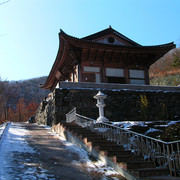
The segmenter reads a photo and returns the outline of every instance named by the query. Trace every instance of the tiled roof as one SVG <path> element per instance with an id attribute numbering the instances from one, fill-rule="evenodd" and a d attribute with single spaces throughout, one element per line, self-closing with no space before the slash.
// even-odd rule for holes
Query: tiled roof
<path id="1" fill-rule="evenodd" d="M 175 48 L 175 46 L 174 42 L 169 42 L 171 43 L 156 45 L 148 46 L 144 46 L 137 44 L 139 45 L 134 46 L 128 45 L 112 44 L 106 44 L 104 43 L 91 40 L 90 41 L 92 35 L 93 36 L 95 35 L 99 33 L 97 33 L 94 34 L 86 37 L 84 38 L 79 38 L 71 36 L 67 34 L 61 29 L 60 32 L 60 37 L 63 36 L 71 40 L 78 45 L 78 43 L 80 43 L 92 45 L 95 47 L 103 47 L 113 49 L 119 48 L 138 49 L 147 49 L 145 50 L 151 49 L 168 48 Z M 113 28 L 109 28 L 105 30 L 104 31 L 105 31 L 109 29 L 111 29 Z M 114 33 L 118 33 L 117 31 Z M 102 32 L 101 30 L 101 32 L 98 32 L 101 33 Z M 131 41 L 130 38 L 129 40 Z"/>

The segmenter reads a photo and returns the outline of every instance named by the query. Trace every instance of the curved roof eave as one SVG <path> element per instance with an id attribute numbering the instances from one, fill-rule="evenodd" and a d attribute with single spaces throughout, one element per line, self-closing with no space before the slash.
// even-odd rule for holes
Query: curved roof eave
<path id="1" fill-rule="evenodd" d="M 49 89 L 51 90 L 54 86 L 56 86 L 58 81 L 56 83 L 55 80 L 55 75 L 58 69 L 60 61 L 61 61 L 61 56 L 62 52 L 64 49 L 64 45 L 62 45 L 62 41 L 63 41 L 59 35 L 59 47 L 57 55 L 54 63 L 48 76 L 46 81 L 42 86 L 41 84 L 40 88 Z M 55 82 L 55 85 L 54 84 Z"/>
<path id="2" fill-rule="evenodd" d="M 114 50 L 115 49 L 123 49 L 121 48 L 127 49 L 125 48 L 132 49 L 136 49 L 137 51 L 137 49 L 141 50 L 139 49 L 146 50 L 153 49 L 153 50 L 157 48 L 158 49 L 165 48 L 169 49 L 169 48 L 171 49 L 176 47 L 176 45 L 172 42 L 164 44 L 157 45 L 145 46 L 137 46 L 123 45 L 111 44 L 107 44 L 95 41 L 90 40 L 82 39 L 75 37 L 71 36 L 67 34 L 62 30 L 61 30 L 59 34 L 64 38 L 62 39 L 65 39 L 71 44 L 75 46 L 81 46 L 79 47 L 85 46 L 94 48 L 92 47 L 107 48 Z"/>
<path id="3" fill-rule="evenodd" d="M 168 51 L 176 47 L 174 43 L 175 42 L 153 46 L 140 46 L 120 45 L 116 45 L 106 44 L 94 41 L 84 39 L 80 39 L 69 35 L 67 34 L 62 30 L 60 30 L 59 37 L 59 47 L 55 62 L 54 63 L 52 67 L 48 77 L 45 83 L 39 87 L 41 88 L 53 90 L 58 82 L 58 81 L 55 76 L 58 70 L 58 69 L 63 62 L 64 57 L 63 59 L 64 50 L 65 51 L 67 46 L 64 44 L 74 45 L 72 46 L 83 48 L 96 48 L 114 50 L 123 50 L 127 51 L 128 50 L 139 51 L 143 50 L 151 52 L 155 52 L 160 50 L 169 52 Z"/>

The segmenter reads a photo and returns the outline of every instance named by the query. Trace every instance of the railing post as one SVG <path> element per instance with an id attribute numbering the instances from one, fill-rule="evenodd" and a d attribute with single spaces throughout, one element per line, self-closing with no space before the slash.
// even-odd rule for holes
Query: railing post
<path id="1" fill-rule="evenodd" d="M 172 166 L 170 153 L 169 146 L 169 144 L 167 144 L 167 151 L 168 159 L 169 163 L 168 161 L 170 173 L 171 177 L 172 175 Z"/>
<path id="2" fill-rule="evenodd" d="M 159 167 L 166 167 L 168 166 L 170 173 L 171 176 L 178 176 L 180 164 L 180 151 L 179 144 L 180 146 L 180 141 L 168 142 L 169 143 L 159 140 L 128 130 L 103 122 L 97 122 L 96 120 L 80 115 L 76 113 L 76 109 L 74 107 L 74 109 L 70 111 L 67 115 L 67 119 L 70 122 L 76 119 L 77 117 L 77 122 L 80 122 L 81 126 L 83 125 L 90 127 L 94 130 L 99 134 L 101 134 L 106 138 L 110 140 L 115 141 L 119 144 L 123 145 L 125 149 L 126 148 L 133 150 L 134 153 L 143 155 L 144 156 L 144 160 L 146 160 L 146 157 L 154 161 L 155 161 L 156 157 L 158 162 Z M 56 131 L 60 131 L 59 127 L 57 127 Z"/>

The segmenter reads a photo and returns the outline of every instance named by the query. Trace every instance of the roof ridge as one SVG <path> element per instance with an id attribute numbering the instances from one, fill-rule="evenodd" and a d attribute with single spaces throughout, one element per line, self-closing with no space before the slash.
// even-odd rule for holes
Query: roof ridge
<path id="1" fill-rule="evenodd" d="M 114 29 L 110 26 L 109 27 L 103 30 L 88 36 L 86 36 L 80 39 L 91 40 L 92 40 L 97 38 L 106 34 L 111 34 L 111 33 L 116 35 L 120 37 L 121 38 L 122 38 L 127 41 L 128 41 L 134 45 L 138 46 L 142 46 L 141 45 L 130 39 L 124 35 L 120 33 Z"/>

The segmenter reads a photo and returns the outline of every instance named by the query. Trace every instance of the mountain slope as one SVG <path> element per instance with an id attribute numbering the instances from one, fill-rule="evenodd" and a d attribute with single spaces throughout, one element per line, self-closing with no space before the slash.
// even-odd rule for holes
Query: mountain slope
<path id="1" fill-rule="evenodd" d="M 178 48 L 173 49 L 167 53 L 161 58 L 153 64 L 151 65 L 149 70 L 150 82 L 151 85 L 157 85 L 174 86 L 178 86 L 180 83 L 180 47 Z"/>
<path id="2" fill-rule="evenodd" d="M 20 81 L 15 81 L 9 82 L 9 86 L 11 90 L 10 91 L 10 96 L 9 100 L 7 104 L 10 106 L 15 108 L 15 106 L 20 98 L 23 98 L 25 103 L 27 104 L 31 102 L 33 102 L 40 103 L 44 97 L 45 98 L 49 93 L 49 92 L 50 91 L 39 88 L 39 85 L 42 83 L 44 83 L 47 77 L 45 76 L 43 77 L 26 80 Z"/>

